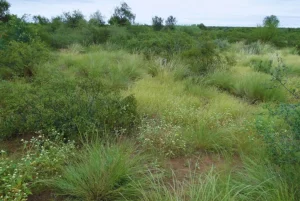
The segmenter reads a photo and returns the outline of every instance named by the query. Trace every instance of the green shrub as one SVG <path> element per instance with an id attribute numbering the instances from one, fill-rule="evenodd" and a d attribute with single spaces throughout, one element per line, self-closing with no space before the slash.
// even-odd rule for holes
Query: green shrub
<path id="1" fill-rule="evenodd" d="M 131 51 L 137 51 L 141 52 L 145 54 L 151 54 L 158 55 L 166 57 L 169 57 L 182 52 L 191 48 L 196 42 L 193 38 L 186 33 L 177 31 L 158 31 L 160 32 L 152 31 L 147 32 L 138 34 L 136 37 L 131 38 L 126 44 L 126 48 Z"/>
<path id="2" fill-rule="evenodd" d="M 197 74 L 197 75 L 205 73 L 214 71 L 220 65 L 221 59 L 216 47 L 216 45 L 212 42 L 204 42 L 204 43 L 200 45 L 197 47 L 192 48 L 182 53 L 182 56 L 183 60 L 187 62 L 190 66 L 191 71 Z"/>
<path id="3" fill-rule="evenodd" d="M 299 104 L 280 104 L 278 108 L 271 110 L 270 116 L 271 115 L 280 119 L 287 123 L 286 127 L 281 129 L 276 126 L 276 122 L 273 120 L 260 118 L 257 120 L 256 125 L 258 132 L 263 138 L 263 139 L 266 144 L 269 155 L 273 162 L 280 165 L 293 164 L 300 164 L 300 147 L 298 146 L 300 142 L 300 108 Z"/>
<path id="4" fill-rule="evenodd" d="M 5 105 L 0 108 L 0 123 L 1 138 L 21 133 L 32 132 L 39 130 L 49 131 L 52 127 L 68 136 L 75 135 L 79 133 L 86 133 L 96 130 L 100 132 L 108 131 L 115 132 L 124 132 L 128 133 L 132 130 L 137 119 L 136 102 L 133 96 L 122 98 L 118 95 L 110 94 L 104 91 L 101 86 L 93 86 L 97 83 L 81 83 L 77 86 L 73 84 L 63 82 L 56 85 L 31 87 L 11 86 L 2 86 L 0 90 L 2 94 L 7 97 L 1 102 Z M 8 90 L 12 90 L 15 92 L 9 95 Z"/>
<path id="5" fill-rule="evenodd" d="M 5 50 L 0 50 L 0 55 L 1 59 L 0 64 L 0 68 L 1 72 L 0 77 L 2 79 L 11 77 L 15 76 L 26 77 L 31 77 L 34 73 L 34 69 L 35 65 L 39 64 L 46 61 L 49 57 L 49 52 L 47 48 L 42 42 L 36 41 L 29 43 L 25 43 L 21 42 L 11 41 Z"/>
<path id="6" fill-rule="evenodd" d="M 68 161 L 68 165 L 63 168 L 63 172 L 61 177 L 52 180 L 51 184 L 56 190 L 58 194 L 67 196 L 71 198 L 82 200 L 105 200 L 110 201 L 117 200 L 139 200 L 139 193 L 136 187 L 139 185 L 146 186 L 144 178 L 144 174 L 146 171 L 145 161 L 143 157 L 136 152 L 133 146 L 127 143 L 120 145 L 103 145 L 97 142 L 91 145 L 87 145 L 79 155 L 77 155 L 74 161 Z"/>

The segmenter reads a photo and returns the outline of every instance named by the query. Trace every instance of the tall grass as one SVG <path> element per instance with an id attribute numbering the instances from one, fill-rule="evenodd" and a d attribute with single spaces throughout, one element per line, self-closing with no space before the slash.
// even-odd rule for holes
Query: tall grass
<path id="1" fill-rule="evenodd" d="M 146 170 L 145 162 L 145 158 L 135 152 L 134 148 L 130 143 L 125 143 L 114 145 L 104 145 L 99 142 L 98 142 L 85 146 L 82 152 L 78 153 L 75 160 L 69 161 L 67 166 L 63 169 L 62 176 L 51 181 L 52 187 L 61 195 L 63 195 L 73 199 L 90 201 L 101 200 L 138 200 L 139 194 L 135 187 L 136 183 L 145 186 L 144 174 Z"/>
<path id="2" fill-rule="evenodd" d="M 216 86 L 221 89 L 225 90 L 236 96 L 243 97 L 249 100 L 254 103 L 258 101 L 268 102 L 269 101 L 278 101 L 283 102 L 287 100 L 287 95 L 284 90 L 280 87 L 276 86 L 276 82 L 272 82 L 271 76 L 263 73 L 255 72 L 249 72 L 245 74 L 239 74 L 241 73 L 236 74 L 233 72 L 229 72 L 219 71 L 209 76 L 207 82 L 208 84 Z"/>
<path id="3" fill-rule="evenodd" d="M 179 135 L 183 137 L 187 143 L 187 147 L 215 149 L 227 149 L 232 150 L 236 148 L 237 142 L 246 140 L 244 144 L 251 143 L 244 136 L 245 128 L 244 123 L 251 119 L 255 108 L 247 105 L 247 104 L 225 93 L 221 93 L 214 88 L 195 84 L 189 81 L 175 81 L 172 73 L 165 72 L 155 77 L 148 77 L 138 81 L 127 93 L 134 94 L 137 100 L 138 110 L 141 115 L 146 115 L 151 118 L 164 120 L 168 124 L 181 127 Z M 164 140 L 164 135 L 160 137 Z"/>
<path id="4" fill-rule="evenodd" d="M 237 200 L 250 201 L 254 200 L 263 201 L 265 200 L 270 201 L 292 201 L 297 199 L 292 192 L 291 193 L 287 183 L 275 170 L 272 166 L 265 165 L 248 159 L 245 163 L 243 169 L 230 172 L 218 172 L 212 166 L 211 170 L 205 173 L 198 173 L 190 168 L 190 174 L 183 180 L 178 180 L 174 174 L 173 175 L 170 182 L 165 182 L 163 177 L 150 173 L 147 178 L 150 184 L 148 189 L 138 188 L 141 192 L 143 199 L 147 201 L 153 200 L 164 201 L 180 201 L 184 200 L 201 201 L 230 201 Z"/>

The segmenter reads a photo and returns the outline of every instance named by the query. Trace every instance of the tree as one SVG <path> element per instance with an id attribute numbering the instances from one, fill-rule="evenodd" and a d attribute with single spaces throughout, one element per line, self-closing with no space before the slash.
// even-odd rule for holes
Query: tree
<path id="1" fill-rule="evenodd" d="M 89 23 L 94 25 L 101 26 L 105 25 L 105 23 L 104 16 L 99 12 L 101 11 L 95 11 L 97 12 L 93 13 L 90 17 Z"/>
<path id="2" fill-rule="evenodd" d="M 272 15 L 270 16 L 268 16 L 264 18 L 263 23 L 264 27 L 269 27 L 276 28 L 278 27 L 280 22 L 278 18 L 276 17 L 278 16 Z"/>
<path id="3" fill-rule="evenodd" d="M 274 15 L 272 15 L 264 18 L 263 22 L 263 26 L 259 27 L 258 28 L 255 33 L 257 35 L 257 39 L 258 39 L 264 42 L 269 42 L 273 40 L 274 40 L 277 35 L 278 31 L 278 27 L 280 22 L 278 18 Z"/>
<path id="4" fill-rule="evenodd" d="M 206 30 L 208 28 L 202 23 L 200 24 L 198 24 L 197 27 L 202 30 Z"/>
<path id="5" fill-rule="evenodd" d="M 63 13 L 63 20 L 67 25 L 68 26 L 72 28 L 77 28 L 79 26 L 80 22 L 81 22 L 85 21 L 84 16 L 79 10 L 74 10 L 72 13 L 68 12 Z"/>
<path id="6" fill-rule="evenodd" d="M 37 16 L 33 16 L 33 18 L 34 22 L 39 24 L 44 25 L 50 23 L 49 19 L 45 17 L 38 15 Z"/>
<path id="7" fill-rule="evenodd" d="M 169 16 L 165 22 L 165 24 L 167 28 L 172 30 L 175 29 L 175 26 L 177 22 L 176 18 L 172 16 Z"/>
<path id="8" fill-rule="evenodd" d="M 9 9 L 11 5 L 5 0 L 0 0 L 0 22 L 6 22 L 8 21 L 10 16 L 9 13 Z"/>
<path id="9" fill-rule="evenodd" d="M 126 4 L 128 3 L 123 2 L 121 5 L 121 7 L 116 7 L 113 16 L 108 20 L 109 24 L 114 25 L 122 25 L 120 26 L 130 25 L 134 23 L 136 16 L 136 15 L 131 12 L 131 8 Z"/>
<path id="10" fill-rule="evenodd" d="M 163 27 L 163 25 L 164 19 L 160 17 L 156 16 L 152 18 L 152 25 L 154 30 L 158 31 L 162 29 Z"/>

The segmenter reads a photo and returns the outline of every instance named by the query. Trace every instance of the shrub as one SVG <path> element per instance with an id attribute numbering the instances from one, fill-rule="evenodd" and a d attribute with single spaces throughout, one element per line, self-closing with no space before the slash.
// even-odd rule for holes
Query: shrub
<path id="1" fill-rule="evenodd" d="M 177 31 L 172 32 L 166 31 L 154 32 L 156 31 L 148 31 L 150 32 L 140 33 L 135 37 L 130 39 L 126 44 L 126 48 L 132 51 L 137 51 L 141 52 L 145 54 L 151 54 L 163 56 L 168 58 L 174 55 L 182 52 L 189 49 L 193 46 L 196 41 L 186 33 Z"/>
<path id="2" fill-rule="evenodd" d="M 68 161 L 68 165 L 64 169 L 61 177 L 52 180 L 51 184 L 57 191 L 61 195 L 70 196 L 68 197 L 83 200 L 124 200 L 138 200 L 139 193 L 135 185 L 147 186 L 143 178 L 146 171 L 144 163 L 145 162 L 143 157 L 137 153 L 132 145 L 125 144 L 121 145 L 103 145 L 97 142 L 91 145 L 87 145 L 81 153 L 76 157 L 74 161 Z"/>
<path id="3" fill-rule="evenodd" d="M 197 47 L 192 48 L 182 53 L 182 57 L 190 66 L 191 71 L 199 75 L 212 71 L 214 71 L 220 64 L 220 60 L 221 62 L 220 56 L 216 48 L 216 45 L 212 42 L 204 42 L 204 43 L 200 45 Z"/>
<path id="4" fill-rule="evenodd" d="M 0 64 L 0 68 L 1 72 L 0 76 L 2 79 L 12 77 L 12 76 L 29 77 L 34 74 L 34 69 L 35 65 L 39 64 L 45 61 L 49 58 L 49 52 L 45 45 L 38 41 L 27 43 L 11 41 L 5 50 L 0 51 L 0 57 L 2 58 Z"/>
<path id="5" fill-rule="evenodd" d="M 109 131 L 113 132 L 126 131 L 127 134 L 132 130 L 137 119 L 136 104 L 135 98 L 131 96 L 123 98 L 117 95 L 109 94 L 99 87 L 83 83 L 77 87 L 63 82 L 62 84 L 55 86 L 30 87 L 26 88 L 11 86 L 15 93 L 8 95 L 2 103 L 7 106 L 0 108 L 1 119 L 0 117 L 1 126 L 0 124 L 1 137 L 9 137 L 16 134 L 41 130 L 47 131 L 52 128 L 64 133 L 67 136 L 69 136 L 96 130 L 100 132 Z M 0 91 L 7 95 L 7 88 L 3 87 Z"/>

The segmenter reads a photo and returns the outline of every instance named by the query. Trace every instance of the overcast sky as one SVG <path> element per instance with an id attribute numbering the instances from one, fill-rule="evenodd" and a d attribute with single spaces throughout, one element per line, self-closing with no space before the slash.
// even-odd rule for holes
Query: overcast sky
<path id="1" fill-rule="evenodd" d="M 268 15 L 276 15 L 280 20 L 280 27 L 300 27 L 300 0 L 152 0 L 148 1 L 142 0 L 126 0 L 125 2 L 132 8 L 132 12 L 136 15 L 136 22 L 143 24 L 151 24 L 152 17 L 156 15 L 165 19 L 170 15 L 176 16 L 178 23 L 186 25 L 203 23 L 208 26 L 256 26 L 262 23 L 263 18 Z M 28 14 L 45 16 L 49 18 L 62 14 L 63 12 L 76 10 L 79 9 L 88 18 L 90 14 L 98 10 L 108 19 L 113 13 L 115 7 L 120 5 L 122 1 L 116 0 L 8 0 L 11 4 L 10 12 L 19 15 Z"/>

